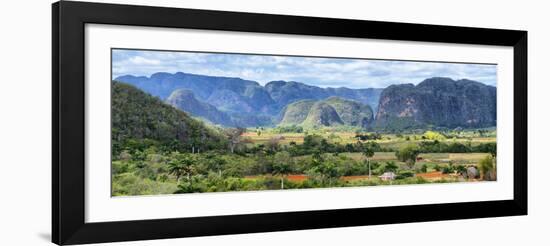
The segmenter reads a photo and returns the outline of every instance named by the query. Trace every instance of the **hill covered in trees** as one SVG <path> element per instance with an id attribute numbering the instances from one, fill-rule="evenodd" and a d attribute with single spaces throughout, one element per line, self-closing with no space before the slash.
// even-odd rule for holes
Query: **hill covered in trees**
<path id="1" fill-rule="evenodd" d="M 113 152 L 132 141 L 144 142 L 142 141 L 151 141 L 164 146 L 169 146 L 174 149 L 188 149 L 192 148 L 201 149 L 211 149 L 223 147 L 226 143 L 225 138 L 214 129 L 209 128 L 202 122 L 192 118 L 189 115 L 166 104 L 158 98 L 151 96 L 131 85 L 114 81 L 113 80 L 111 90 L 112 95 L 111 110 L 111 123 L 113 147 Z"/>
<path id="2" fill-rule="evenodd" d="M 330 97 L 326 99 L 317 101 L 313 100 L 302 100 L 288 105 L 282 112 L 282 117 L 280 125 L 301 125 L 308 128 L 313 128 L 317 126 L 339 126 L 343 125 L 348 126 L 353 126 L 361 128 L 367 128 L 373 121 L 373 110 L 367 105 L 362 104 L 358 102 L 337 97 Z"/>

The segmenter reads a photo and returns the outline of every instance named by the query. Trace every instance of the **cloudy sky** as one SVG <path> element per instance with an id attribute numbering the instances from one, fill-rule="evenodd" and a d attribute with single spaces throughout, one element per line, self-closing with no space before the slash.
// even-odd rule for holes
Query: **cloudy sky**
<path id="1" fill-rule="evenodd" d="M 171 73 L 180 72 L 216 76 L 239 77 L 245 79 L 256 81 L 263 85 L 268 82 L 276 80 L 295 81 L 322 87 L 345 87 L 352 88 L 385 87 L 392 84 L 410 83 L 417 84 L 426 78 L 435 77 L 449 77 L 455 79 L 469 79 L 496 86 L 496 65 L 445 63 L 355 59 L 323 58 L 279 56 L 201 53 L 191 52 L 174 52 L 113 49 L 112 54 L 113 78 L 123 75 L 148 76 L 157 72 L 167 72 Z"/>

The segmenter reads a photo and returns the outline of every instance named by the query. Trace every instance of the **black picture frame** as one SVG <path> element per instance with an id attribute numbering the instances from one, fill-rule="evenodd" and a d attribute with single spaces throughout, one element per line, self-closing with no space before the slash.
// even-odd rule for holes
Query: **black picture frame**
<path id="1" fill-rule="evenodd" d="M 527 31 L 522 31 L 401 23 L 261 14 L 109 4 L 63 1 L 52 4 L 52 190 L 52 241 L 57 244 L 75 244 L 201 236 L 354 226 L 508 216 L 527 215 Z M 85 180 L 85 137 L 84 32 L 86 23 L 92 23 L 136 26 L 182 28 L 322 36 L 450 43 L 492 45 L 513 47 L 514 115 L 514 199 L 507 200 L 363 208 L 219 216 L 93 223 L 85 223 Z"/>

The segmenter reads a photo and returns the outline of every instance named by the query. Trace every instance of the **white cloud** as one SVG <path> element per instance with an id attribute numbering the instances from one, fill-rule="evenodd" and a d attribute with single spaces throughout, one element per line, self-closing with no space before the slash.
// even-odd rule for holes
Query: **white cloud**
<path id="1" fill-rule="evenodd" d="M 134 56 L 136 57 L 131 57 L 129 60 L 130 63 L 136 65 L 158 65 L 162 62 L 159 60 L 148 59 L 140 56 Z"/>
<path id="2" fill-rule="evenodd" d="M 240 77 L 244 79 L 257 81 L 262 84 L 275 80 L 291 80 L 324 87 L 348 87 L 352 88 L 385 87 L 391 84 L 402 83 L 411 83 L 416 84 L 429 77 L 449 77 L 455 79 L 469 79 L 492 85 L 496 85 L 496 65 L 488 65 L 448 63 L 374 60 L 300 57 L 202 53 L 123 50 L 113 50 L 113 76 L 116 77 L 121 75 L 130 74 L 138 76 L 148 76 L 157 72 L 183 72 L 217 76 Z"/>

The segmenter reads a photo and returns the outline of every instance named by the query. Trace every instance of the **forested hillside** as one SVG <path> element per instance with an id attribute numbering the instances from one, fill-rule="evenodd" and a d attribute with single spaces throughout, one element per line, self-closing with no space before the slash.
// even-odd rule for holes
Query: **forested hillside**
<path id="1" fill-rule="evenodd" d="M 189 115 L 166 104 L 159 99 L 147 94 L 133 86 L 123 83 L 112 81 L 112 92 L 111 123 L 113 147 L 114 152 L 119 151 L 129 142 L 146 140 L 156 142 L 161 145 L 177 149 L 188 149 L 192 148 L 201 149 L 207 149 L 222 148 L 226 141 L 215 129 L 208 128 L 205 124 L 198 120 L 193 119 Z"/>
<path id="2" fill-rule="evenodd" d="M 290 104 L 283 109 L 282 113 L 281 126 L 290 125 L 299 125 L 310 129 L 322 126 L 328 127 L 345 125 L 346 126 L 356 127 L 359 129 L 364 129 L 370 126 L 373 121 L 373 111 L 368 105 L 362 104 L 356 101 L 345 99 L 338 97 L 330 97 L 326 99 L 317 101 L 313 100 L 303 100 Z"/>

